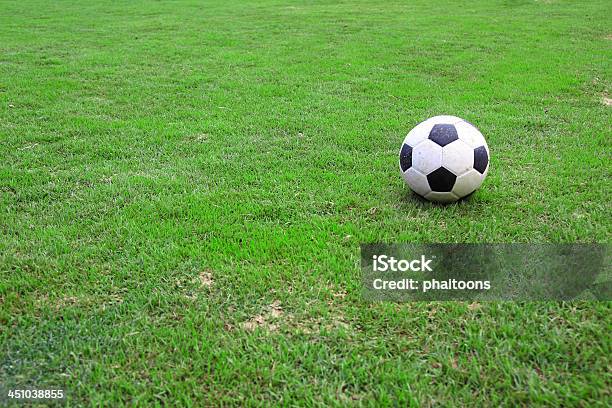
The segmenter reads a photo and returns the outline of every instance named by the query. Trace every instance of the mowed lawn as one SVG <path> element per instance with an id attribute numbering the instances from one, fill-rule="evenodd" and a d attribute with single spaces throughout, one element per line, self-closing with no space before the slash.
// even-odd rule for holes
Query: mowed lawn
<path id="1" fill-rule="evenodd" d="M 0 385 L 6 387 L 64 388 L 71 405 L 282 405 L 602 406 L 611 404 L 611 302 L 533 303 L 367 303 L 360 294 L 359 243 L 367 242 L 610 242 L 612 98 L 612 3 L 608 1 L 129 1 L 0 1 Z M 405 134 L 420 121 L 440 113 L 460 116 L 480 127 L 491 149 L 491 170 L 481 189 L 468 199 L 448 207 L 427 203 L 411 195 L 398 173 L 398 152 Z"/>

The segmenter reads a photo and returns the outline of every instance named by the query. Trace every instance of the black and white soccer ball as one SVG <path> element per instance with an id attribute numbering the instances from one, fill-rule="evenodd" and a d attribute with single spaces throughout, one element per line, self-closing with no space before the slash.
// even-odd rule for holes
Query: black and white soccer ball
<path id="1" fill-rule="evenodd" d="M 405 138 L 400 151 L 399 163 L 402 176 L 407 185 L 416 193 L 431 201 L 446 203 L 453 202 L 472 193 L 480 187 L 489 170 L 489 150 L 484 137 L 476 127 L 461 118 L 446 115 L 432 117 L 414 127 Z"/>

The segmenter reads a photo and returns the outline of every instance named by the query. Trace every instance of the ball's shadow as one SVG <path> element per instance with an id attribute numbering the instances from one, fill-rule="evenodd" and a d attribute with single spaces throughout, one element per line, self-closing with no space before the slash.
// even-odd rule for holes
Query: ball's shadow
<path id="1" fill-rule="evenodd" d="M 400 193 L 401 197 L 401 201 L 405 204 L 416 205 L 422 208 L 429 208 L 433 207 L 442 208 L 451 208 L 456 206 L 464 202 L 468 202 L 472 201 L 472 196 L 474 195 L 475 191 L 460 199 L 454 202 L 447 203 L 443 203 L 430 201 L 413 191 L 408 189 L 409 190 L 404 190 Z"/>

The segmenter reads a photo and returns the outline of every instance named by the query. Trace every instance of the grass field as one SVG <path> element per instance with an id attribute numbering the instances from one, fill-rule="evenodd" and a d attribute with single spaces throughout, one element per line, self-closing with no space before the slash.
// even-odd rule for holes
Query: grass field
<path id="1" fill-rule="evenodd" d="M 611 404 L 611 303 L 369 303 L 362 300 L 358 267 L 360 242 L 610 242 L 611 189 L 612 5 L 610 1 L 264 1 L 93 1 L 0 1 L 0 385 L 65 388 L 70 405 L 282 405 L 593 406 Z M 489 142 L 492 168 L 481 189 L 469 199 L 447 207 L 426 203 L 410 194 L 398 173 L 397 156 L 403 137 L 417 122 L 438 114 L 455 114 L 477 125 Z"/>

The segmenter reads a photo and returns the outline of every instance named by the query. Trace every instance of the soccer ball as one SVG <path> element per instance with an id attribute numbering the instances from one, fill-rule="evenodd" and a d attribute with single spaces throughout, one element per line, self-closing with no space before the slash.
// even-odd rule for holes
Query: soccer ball
<path id="1" fill-rule="evenodd" d="M 414 127 L 405 138 L 400 151 L 399 164 L 401 173 L 404 180 L 413 191 L 431 201 L 446 203 L 454 202 L 472 193 L 480 187 L 489 170 L 489 149 L 483 136 L 476 127 L 461 118 L 446 115 L 432 117 Z"/>

